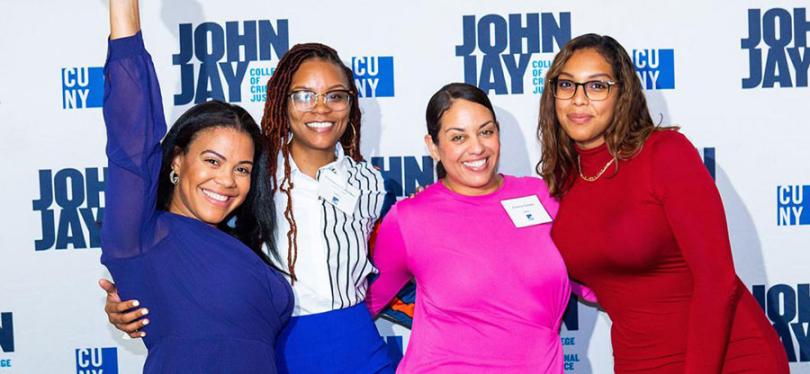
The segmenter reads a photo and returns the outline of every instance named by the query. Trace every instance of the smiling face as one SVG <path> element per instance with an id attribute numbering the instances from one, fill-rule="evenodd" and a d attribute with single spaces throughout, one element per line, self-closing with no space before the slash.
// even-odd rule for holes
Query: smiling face
<path id="1" fill-rule="evenodd" d="M 584 87 L 578 86 L 574 96 L 569 99 L 555 99 L 556 115 L 564 131 L 580 148 L 587 149 L 596 147 L 604 143 L 604 134 L 612 122 L 618 94 L 619 87 L 613 87 L 605 100 L 597 101 L 591 100 L 585 95 Z M 565 64 L 557 78 L 575 82 L 602 81 L 616 81 L 615 76 L 610 64 L 595 49 L 587 48 L 574 52 Z"/>
<path id="2" fill-rule="evenodd" d="M 236 129 L 224 127 L 212 127 L 198 132 L 188 147 L 187 153 L 179 152 L 172 161 L 172 168 L 180 179 L 175 186 L 169 208 L 170 212 L 199 220 L 211 225 L 216 225 L 223 221 L 227 216 L 243 203 L 250 189 L 251 171 L 253 166 L 254 146 L 249 135 Z"/>
<path id="3" fill-rule="evenodd" d="M 319 95 L 313 108 L 307 111 L 297 110 L 292 99 L 288 100 L 288 111 L 291 131 L 293 135 L 291 146 L 294 154 L 310 152 L 325 152 L 334 153 L 336 144 L 346 129 L 349 121 L 350 107 L 343 110 L 336 111 L 326 105 L 325 100 L 321 95 L 332 91 L 349 91 L 347 78 L 340 67 L 330 62 L 315 58 L 303 62 L 292 76 L 289 92 L 305 90 Z"/>
<path id="4" fill-rule="evenodd" d="M 455 99 L 449 107 L 440 118 L 440 126 L 435 143 L 429 134 L 425 136 L 425 141 L 434 159 L 441 162 L 446 171 L 446 176 L 441 180 L 448 188 L 463 195 L 473 196 L 486 194 L 496 191 L 500 183 L 500 178 L 497 174 L 500 147 L 499 132 L 492 113 L 486 106 L 463 99 Z"/>

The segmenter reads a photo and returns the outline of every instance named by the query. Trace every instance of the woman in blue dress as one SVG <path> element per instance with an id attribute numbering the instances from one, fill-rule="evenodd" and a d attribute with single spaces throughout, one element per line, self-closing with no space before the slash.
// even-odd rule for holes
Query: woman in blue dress
<path id="1" fill-rule="evenodd" d="M 102 262 L 110 270 L 124 297 L 136 298 L 151 308 L 152 323 L 143 326 L 148 353 L 144 373 L 206 372 L 211 373 L 255 372 L 275 373 L 275 340 L 289 318 L 294 303 L 289 285 L 280 274 L 269 266 L 269 259 L 261 250 L 263 242 L 272 240 L 274 213 L 269 198 L 266 158 L 260 130 L 249 114 L 240 107 L 217 101 L 200 104 L 190 109 L 179 118 L 161 144 L 166 128 L 159 86 L 150 55 L 146 52 L 140 31 L 137 0 L 110 0 L 111 33 L 105 72 L 104 116 L 108 139 L 106 152 L 109 161 L 105 213 L 102 228 Z"/>
<path id="2" fill-rule="evenodd" d="M 361 117 L 357 92 L 351 70 L 346 67 L 332 48 L 318 43 L 295 45 L 281 58 L 269 83 L 262 127 L 269 152 L 269 186 L 272 191 L 278 227 L 274 235 L 279 256 L 266 247 L 273 266 L 281 270 L 293 289 L 295 297 L 293 317 L 277 341 L 277 364 L 280 372 L 303 373 L 388 373 L 394 369 L 386 347 L 363 303 L 367 289 L 367 276 L 377 271 L 368 259 L 368 238 L 382 210 L 385 191 L 380 173 L 364 160 L 360 152 Z M 134 337 L 150 336 L 141 327 L 148 322 L 157 323 L 157 316 L 152 312 L 147 320 L 134 301 L 121 302 L 112 285 L 102 281 L 102 286 L 108 290 L 108 302 L 105 307 L 111 322 Z M 156 307 L 137 300 L 152 310 Z"/>

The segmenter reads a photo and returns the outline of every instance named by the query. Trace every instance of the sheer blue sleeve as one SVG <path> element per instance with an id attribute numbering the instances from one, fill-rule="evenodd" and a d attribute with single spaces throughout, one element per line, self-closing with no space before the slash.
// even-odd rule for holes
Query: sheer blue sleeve
<path id="1" fill-rule="evenodd" d="M 155 226 L 158 179 L 162 158 L 160 142 L 166 131 L 166 126 L 159 86 L 150 55 L 146 52 L 140 32 L 133 36 L 109 41 L 107 60 L 104 69 L 105 79 L 103 112 L 107 135 L 108 178 L 105 194 L 105 210 L 102 225 L 102 262 L 111 259 L 135 257 L 143 253 L 157 241 Z"/>

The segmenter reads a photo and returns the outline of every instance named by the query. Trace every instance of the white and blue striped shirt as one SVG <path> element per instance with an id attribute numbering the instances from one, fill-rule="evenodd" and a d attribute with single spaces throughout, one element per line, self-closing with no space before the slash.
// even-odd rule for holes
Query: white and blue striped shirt
<path id="1" fill-rule="evenodd" d="M 296 281 L 293 287 L 295 298 L 294 316 L 314 314 L 353 306 L 363 301 L 367 290 L 367 275 L 378 272 L 368 258 L 368 239 L 381 211 L 385 194 L 384 184 L 380 172 L 366 162 L 356 162 L 344 154 L 339 144 L 336 148 L 336 161 L 322 167 L 317 174 L 319 180 L 323 172 L 334 172 L 349 184 L 361 192 L 352 214 L 347 214 L 318 196 L 319 181 L 303 174 L 290 156 L 291 178 L 294 186 L 291 192 L 293 213 L 297 228 L 298 256 L 295 265 Z M 278 268 L 287 271 L 288 233 L 290 226 L 283 214 L 287 205 L 287 195 L 279 190 L 275 194 L 277 228 L 275 238 L 280 259 L 270 258 Z M 283 158 L 279 157 L 277 176 L 279 185 L 284 177 Z"/>

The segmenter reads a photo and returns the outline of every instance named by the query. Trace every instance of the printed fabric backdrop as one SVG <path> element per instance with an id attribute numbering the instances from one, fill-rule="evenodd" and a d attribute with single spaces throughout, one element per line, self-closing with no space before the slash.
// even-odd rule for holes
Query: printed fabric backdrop
<path id="1" fill-rule="evenodd" d="M 589 32 L 612 35 L 631 53 L 648 98 L 653 116 L 665 124 L 679 124 L 701 153 L 723 196 L 737 270 L 776 327 L 795 373 L 810 373 L 810 146 L 808 71 L 810 26 L 806 1 L 705 1 L 653 2 L 630 0 L 618 4 L 599 1 L 391 2 L 363 1 L 313 2 L 234 0 L 227 2 L 178 0 L 141 3 L 143 34 L 161 81 L 166 116 L 170 123 L 192 104 L 216 97 L 240 104 L 260 119 L 266 82 L 281 55 L 298 42 L 319 41 L 335 47 L 354 71 L 363 110 L 362 153 L 382 170 L 390 190 L 400 198 L 435 180 L 433 165 L 423 143 L 425 106 L 430 95 L 444 84 L 455 80 L 475 84 L 490 93 L 502 128 L 502 173 L 531 176 L 539 156 L 536 128 L 539 99 L 545 74 L 556 52 L 572 37 Z M 0 151 L 3 167 L 0 226 L 0 373 L 138 373 L 146 354 L 140 341 L 123 339 L 108 323 L 103 312 L 104 295 L 95 282 L 108 274 L 100 262 L 98 221 L 103 217 L 105 181 L 104 132 L 101 113 L 108 18 L 106 1 L 37 1 L 0 0 Z M 567 373 L 611 373 L 610 322 L 604 313 L 573 301 L 561 332 Z M 401 353 L 408 344 L 409 331 L 380 320 L 377 324 L 393 351 Z"/>

